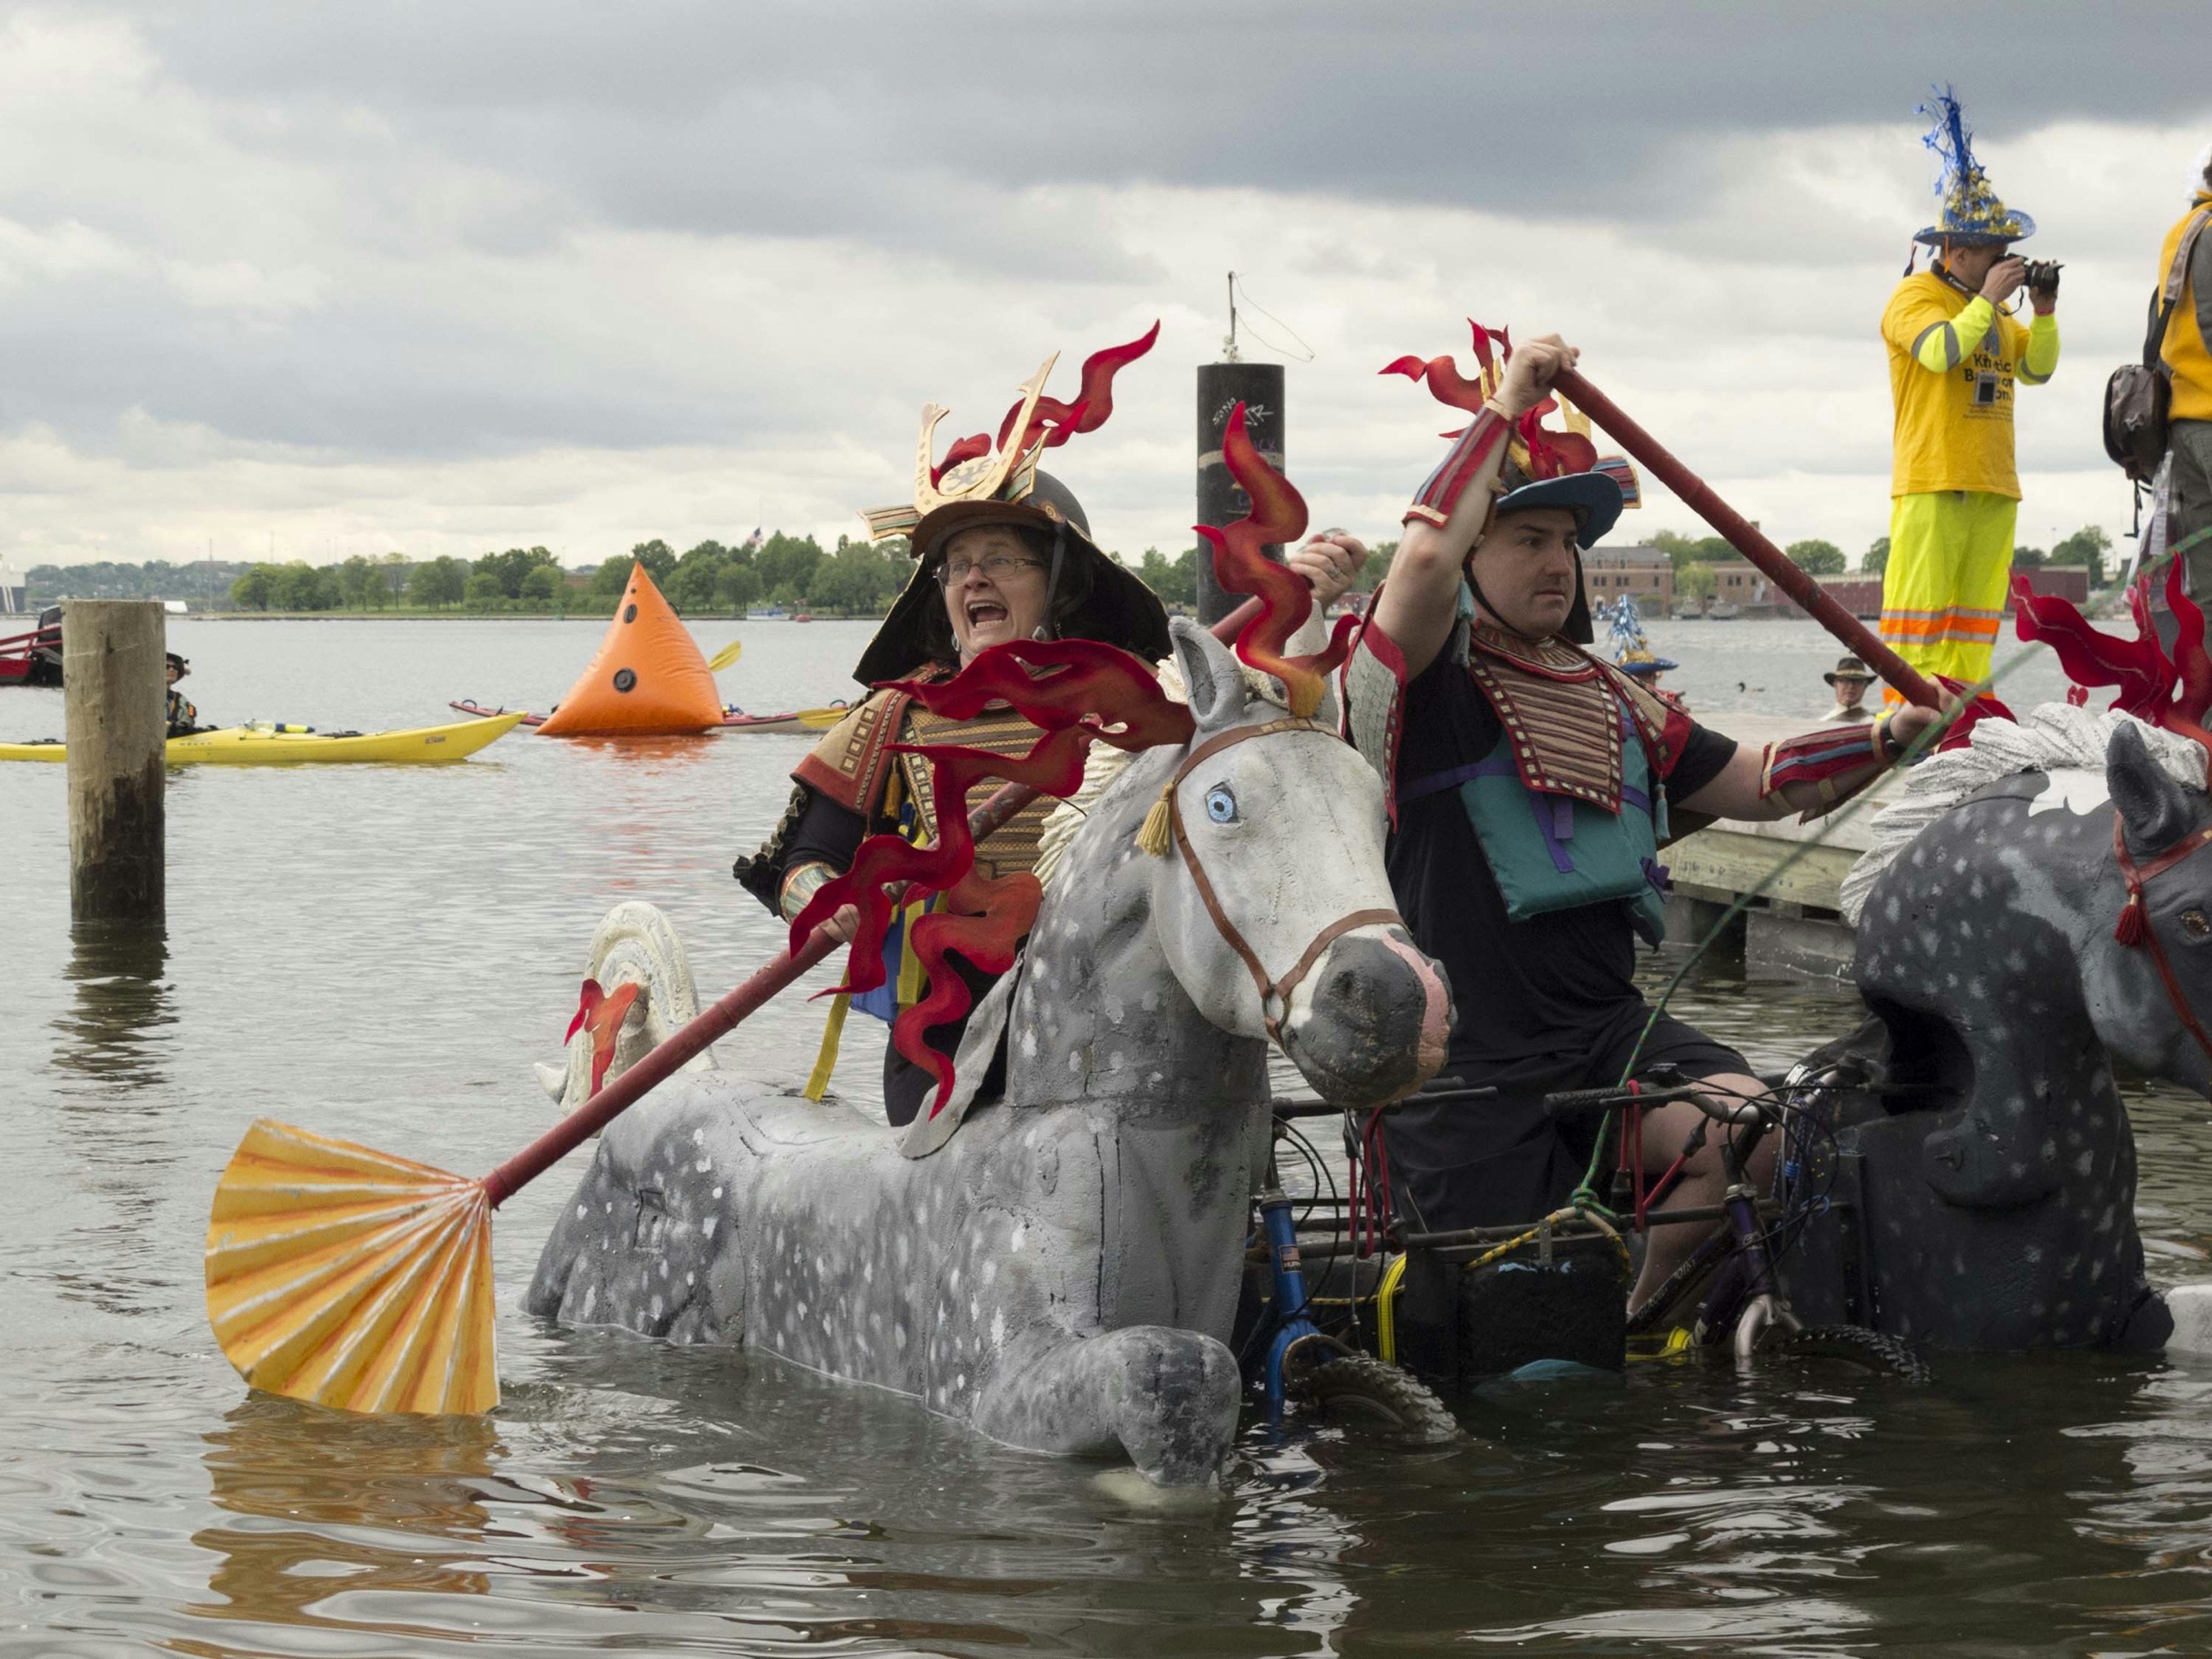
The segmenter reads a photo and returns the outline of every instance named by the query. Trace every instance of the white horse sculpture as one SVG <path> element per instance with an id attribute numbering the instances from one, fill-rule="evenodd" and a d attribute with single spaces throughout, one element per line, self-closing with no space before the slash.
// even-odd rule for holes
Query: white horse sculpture
<path id="1" fill-rule="evenodd" d="M 1270 1033 L 1321 1094 L 1351 1103 L 1378 1103 L 1412 1092 L 1440 1065 L 1451 1013 L 1446 981 L 1397 922 L 1383 867 L 1383 811 L 1374 773 L 1332 734 L 1254 695 L 1238 663 L 1204 630 L 1177 622 L 1175 647 L 1197 729 L 1188 748 L 1142 752 L 1093 809 L 1038 913 L 1024 958 L 977 1007 L 958 1057 L 960 1087 L 945 1112 L 901 1133 L 835 1101 L 818 1105 L 720 1070 L 674 1081 L 608 1128 L 594 1164 L 547 1242 L 527 1300 L 533 1312 L 686 1342 L 740 1344 L 906 1395 L 1006 1444 L 1068 1455 L 1124 1452 L 1156 1483 L 1212 1481 L 1234 1435 L 1242 1388 L 1227 1338 L 1240 1285 L 1251 1186 L 1267 1150 L 1266 1051 Z M 1139 850 L 1138 827 L 1172 779 L 1182 843 L 1164 858 Z M 1007 1051 L 1003 1101 L 975 1100 L 1003 1034 Z M 654 983 L 648 1000 L 665 1006 L 682 992 Z"/>

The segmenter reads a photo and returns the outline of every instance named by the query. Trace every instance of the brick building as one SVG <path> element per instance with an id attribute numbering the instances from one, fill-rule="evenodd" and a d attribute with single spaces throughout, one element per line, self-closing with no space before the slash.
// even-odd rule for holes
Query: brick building
<path id="1" fill-rule="evenodd" d="M 1789 605 L 1789 601 L 1758 568 L 1739 556 L 1711 560 L 1715 582 L 1710 609 L 1725 615 L 1761 616 Z"/>
<path id="2" fill-rule="evenodd" d="M 1669 556 L 1656 548 L 1644 545 L 1618 547 L 1601 545 L 1583 554 L 1586 591 L 1593 611 L 1610 605 L 1625 593 L 1632 596 L 1642 616 L 1664 617 L 1673 615 L 1674 574 Z"/>
<path id="3" fill-rule="evenodd" d="M 1856 618 L 1878 620 L 1882 608 L 1882 579 L 1879 575 L 1854 574 L 1819 579 L 1822 588 Z M 2016 572 L 2028 577 L 2031 591 L 2039 595 L 2055 595 L 2084 606 L 2089 599 L 2088 570 L 2080 567 L 2035 567 Z M 2014 608 L 2009 590 L 2003 606 L 2008 614 Z"/>

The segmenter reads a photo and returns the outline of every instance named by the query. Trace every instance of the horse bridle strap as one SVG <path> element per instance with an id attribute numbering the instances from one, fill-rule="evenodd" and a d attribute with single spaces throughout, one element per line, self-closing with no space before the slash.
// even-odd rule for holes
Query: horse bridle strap
<path id="1" fill-rule="evenodd" d="M 2191 834 L 2139 866 L 2127 848 L 2124 816 L 2115 811 L 2113 836 L 2116 861 L 2127 884 L 2128 898 L 2114 935 L 2123 945 L 2147 945 L 2170 1002 L 2182 1024 L 2211 1059 L 2212 1040 L 2191 1010 L 2162 945 L 2150 924 L 2143 890 L 2147 882 L 2173 867 L 2212 842 L 2212 824 Z"/>
<path id="2" fill-rule="evenodd" d="M 1350 931 L 1370 925 L 1405 925 L 1395 908 L 1370 908 L 1352 912 L 1331 922 L 1316 934 L 1290 971 L 1279 979 L 1270 978 L 1258 956 L 1223 908 L 1185 830 L 1178 799 L 1181 786 L 1200 763 L 1223 750 L 1246 740 L 1293 731 L 1319 732 L 1334 738 L 1327 727 L 1307 720 L 1290 718 L 1231 729 L 1216 735 L 1192 750 L 1182 762 L 1165 790 L 1173 840 L 1191 876 L 1200 900 L 1217 931 L 1243 960 L 1260 994 L 1263 1025 L 1271 1040 L 1281 1042 L 1280 1024 L 1295 989 L 1335 940 Z M 1271 1011 L 1271 1003 L 1280 1008 L 1280 1014 Z"/>

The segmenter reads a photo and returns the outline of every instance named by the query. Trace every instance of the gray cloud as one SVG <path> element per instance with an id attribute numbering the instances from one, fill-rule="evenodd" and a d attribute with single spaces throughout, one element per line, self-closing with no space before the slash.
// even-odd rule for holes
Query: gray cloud
<path id="1" fill-rule="evenodd" d="M 1857 4 L 1831 8 L 1707 3 L 1513 8 L 1443 3 L 1097 3 L 1055 13 L 1031 5 L 589 3 L 360 4 L 334 9 L 222 0 L 144 13 L 167 65 L 191 86 L 228 99 L 368 106 L 519 175 L 553 179 L 618 221 L 714 233 L 893 234 L 911 217 L 927 223 L 933 179 L 949 175 L 1014 192 L 1040 182 L 1242 186 L 1561 215 L 1666 219 L 1717 181 L 1680 173 L 1684 142 L 1728 133 L 1905 121 L 1931 80 L 1955 80 L 1973 98 L 1984 133 L 1996 141 L 2067 118 L 2158 119 L 2203 107 L 2199 6 Z"/>
<path id="2" fill-rule="evenodd" d="M 1372 371 L 1390 356 L 1456 347 L 1466 310 L 1583 339 L 1619 385 L 1738 477 L 1856 542 L 1882 510 L 1887 392 L 1872 326 L 1933 179 L 1911 107 L 1939 77 L 1959 82 L 2006 194 L 2038 213 L 2069 266 L 2067 374 L 2021 429 L 2024 461 L 2078 469 L 2102 361 L 2125 354 L 2177 162 L 2212 126 L 2199 66 L 2200 8 L 1639 5 L 1539 9 L 1443 4 L 998 4 L 354 3 L 227 1 L 11 13 L 0 58 L 0 479 L 31 540 L 118 501 L 109 551 L 270 514 L 337 514 L 410 547 L 511 522 L 511 540 L 686 532 L 650 518 L 657 465 L 698 534 L 743 531 L 759 511 L 828 531 L 896 486 L 922 398 L 957 405 L 948 431 L 986 426 L 1045 349 L 1081 354 L 1165 313 L 1170 328 L 1109 431 L 1074 466 L 1121 545 L 1177 544 L 1188 517 L 1187 365 L 1212 349 L 1220 270 L 1238 265 L 1324 354 L 1297 377 L 1292 457 L 1320 511 L 1387 516 L 1438 422 Z"/>

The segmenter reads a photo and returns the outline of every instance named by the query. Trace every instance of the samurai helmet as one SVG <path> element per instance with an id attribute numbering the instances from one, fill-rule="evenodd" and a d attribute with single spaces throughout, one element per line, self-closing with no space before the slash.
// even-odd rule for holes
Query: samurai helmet
<path id="1" fill-rule="evenodd" d="M 872 541 L 906 535 L 916 569 L 854 672 L 861 684 L 872 684 L 912 672 L 928 660 L 926 626 L 928 611 L 944 604 L 935 577 L 947 544 L 959 531 L 1001 524 L 1032 532 L 1049 545 L 1048 613 L 1080 563 L 1090 596 L 1064 632 L 1120 646 L 1151 663 L 1171 650 L 1164 609 L 1148 587 L 1093 543 L 1085 510 L 1067 487 L 1038 468 L 1043 452 L 1102 425 L 1112 411 L 1112 382 L 1118 369 L 1150 350 L 1158 334 L 1158 323 L 1135 341 L 1097 351 L 1085 362 L 1077 400 L 1065 404 L 1043 392 L 1058 356 L 1047 358 L 1003 418 L 995 442 L 983 433 L 954 441 L 940 460 L 934 458 L 934 432 L 949 410 L 933 402 L 924 407 L 916 451 L 913 501 L 862 511 Z"/>

